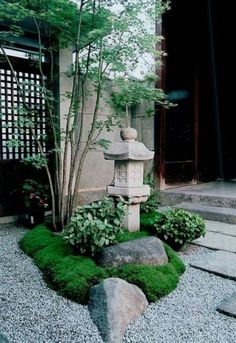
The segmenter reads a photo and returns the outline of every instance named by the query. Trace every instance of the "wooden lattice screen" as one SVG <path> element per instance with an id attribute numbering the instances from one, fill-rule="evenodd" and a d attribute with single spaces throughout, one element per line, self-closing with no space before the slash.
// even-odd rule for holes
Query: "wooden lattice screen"
<path id="1" fill-rule="evenodd" d="M 46 151 L 46 146 L 44 138 L 46 134 L 46 109 L 45 100 L 42 94 L 41 88 L 42 80 L 41 76 L 34 69 L 25 71 L 24 68 L 15 71 L 17 77 L 24 92 L 24 103 L 15 78 L 10 68 L 0 66 L 0 104 L 1 108 L 0 127 L 0 160 L 15 160 L 24 158 L 39 153 L 39 148 L 33 136 L 32 129 L 37 137 L 41 142 L 44 152 Z M 30 109 L 29 110 L 32 130 L 30 127 L 29 123 L 22 129 L 21 127 L 24 120 L 22 114 L 22 110 L 26 108 Z M 8 142 L 13 140 L 18 142 L 13 146 L 9 146 Z"/>

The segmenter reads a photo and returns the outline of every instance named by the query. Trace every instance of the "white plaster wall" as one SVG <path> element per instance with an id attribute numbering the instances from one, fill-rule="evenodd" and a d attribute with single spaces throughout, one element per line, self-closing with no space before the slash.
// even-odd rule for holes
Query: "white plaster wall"
<path id="1" fill-rule="evenodd" d="M 153 151 L 155 150 L 154 131 L 155 127 L 154 114 L 152 116 L 148 117 L 145 115 L 147 108 L 150 108 L 150 104 L 147 104 L 143 103 L 135 108 L 133 115 L 132 113 L 131 123 L 132 127 L 136 128 L 138 133 L 137 140 L 143 142 L 149 150 Z M 150 160 L 152 161 L 145 162 L 144 167 L 145 167 L 144 171 L 144 175 L 147 175 L 154 172 L 154 160 Z M 154 103 L 152 106 L 154 111 Z"/>
<path id="2" fill-rule="evenodd" d="M 80 186 L 80 192 L 90 191 L 92 192 L 105 190 L 106 186 L 112 182 L 114 170 L 114 161 L 106 161 L 103 156 L 103 151 L 100 147 L 99 149 L 90 151 L 88 154 L 84 164 Z M 68 49 L 60 51 L 60 72 L 61 76 L 60 81 L 60 89 L 61 99 L 60 106 L 61 128 L 65 127 L 65 115 L 67 114 L 69 106 L 69 100 L 64 100 L 62 94 L 67 91 L 71 91 L 72 85 L 72 80 L 64 73 L 70 71 L 72 59 L 72 50 Z M 82 136 L 82 150 L 87 138 L 91 125 L 95 103 L 95 95 L 88 97 L 85 105 L 84 118 L 84 133 Z M 105 99 L 108 99 L 109 93 L 107 92 L 101 102 L 99 110 L 99 120 L 105 120 L 112 110 Z M 108 139 L 113 142 L 120 140 L 119 130 L 118 128 L 111 132 L 103 131 L 100 137 Z M 91 84 L 87 86 L 90 92 L 92 91 L 92 86 Z"/>
<path id="3" fill-rule="evenodd" d="M 144 143 L 149 150 L 154 150 L 154 108 L 154 104 L 150 104 L 144 103 L 135 107 L 135 108 L 132 114 L 131 121 L 131 125 L 137 129 L 138 135 L 137 140 L 138 140 Z M 148 108 L 153 108 L 153 115 L 149 116 L 145 115 Z"/>

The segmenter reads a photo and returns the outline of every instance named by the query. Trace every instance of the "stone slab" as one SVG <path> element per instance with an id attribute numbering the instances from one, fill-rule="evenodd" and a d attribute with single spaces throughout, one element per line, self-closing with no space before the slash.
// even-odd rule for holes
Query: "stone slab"
<path id="1" fill-rule="evenodd" d="M 215 232 L 207 231 L 205 237 L 201 237 L 197 239 L 192 242 L 193 244 L 198 245 L 212 249 L 217 250 L 221 250 L 236 253 L 236 237 L 227 235 L 220 233 Z"/>
<path id="2" fill-rule="evenodd" d="M 232 317 L 236 318 L 236 292 L 230 296 L 230 297 L 226 299 L 218 306 L 217 310 L 222 313 Z"/>
<path id="3" fill-rule="evenodd" d="M 231 279 L 236 281 L 236 254 L 232 253 L 233 252 L 220 251 L 216 251 L 209 254 L 203 256 L 200 260 L 193 262 L 190 264 L 191 266 L 216 275 L 221 276 L 225 278 Z"/>
<path id="4" fill-rule="evenodd" d="M 211 221 L 205 220 L 206 227 L 207 231 L 208 231 L 225 234 L 225 235 L 232 236 L 236 237 L 236 225 L 234 224 L 222 223 L 224 222 Z"/>

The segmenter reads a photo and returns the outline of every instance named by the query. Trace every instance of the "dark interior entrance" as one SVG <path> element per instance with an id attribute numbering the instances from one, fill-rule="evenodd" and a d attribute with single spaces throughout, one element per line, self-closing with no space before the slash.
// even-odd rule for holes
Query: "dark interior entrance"
<path id="1" fill-rule="evenodd" d="M 22 163 L 22 158 L 39 154 L 39 149 L 31 132 L 29 126 L 24 126 L 23 130 L 19 121 L 23 118 L 20 114 L 23 107 L 23 99 L 15 78 L 9 65 L 6 61 L 4 56 L 1 53 L 0 58 L 0 110 L 1 114 L 0 119 L 0 217 L 5 216 L 22 213 L 24 206 L 23 198 L 19 194 L 18 189 L 26 179 L 35 179 L 36 172 L 38 181 L 45 182 L 46 178 L 45 172 L 34 169 L 33 167 Z M 25 94 L 24 102 L 28 107 L 32 109 L 31 119 L 34 124 L 35 134 L 40 142 L 47 132 L 47 115 L 45 100 L 39 90 L 42 83 L 42 77 L 38 69 L 38 63 L 22 50 L 15 50 L 11 48 L 5 50 L 11 54 L 8 57 L 14 69 L 14 72 Z M 16 138 L 19 144 L 11 146 L 8 143 Z M 42 141 L 42 148 L 45 153 L 47 148 L 46 143 Z M 47 66 L 45 62 L 42 67 L 47 71 Z M 20 54 L 22 57 L 15 57 L 14 54 Z"/>
<path id="2" fill-rule="evenodd" d="M 225 7 L 219 1 L 207 0 L 172 0 L 172 9 L 163 17 L 163 34 L 165 38 L 164 47 L 168 54 L 165 61 L 165 73 L 162 85 L 165 89 L 170 99 L 178 105 L 173 109 L 157 114 L 157 150 L 159 154 L 159 161 L 158 165 L 160 177 L 164 179 L 166 185 L 178 185 L 183 183 L 204 182 L 219 179 L 229 180 L 236 177 L 236 155 L 235 151 L 236 135 L 235 131 L 236 117 L 234 109 L 234 92 L 235 68 L 234 63 L 236 56 L 234 40 L 233 16 L 235 4 L 229 1 Z"/>

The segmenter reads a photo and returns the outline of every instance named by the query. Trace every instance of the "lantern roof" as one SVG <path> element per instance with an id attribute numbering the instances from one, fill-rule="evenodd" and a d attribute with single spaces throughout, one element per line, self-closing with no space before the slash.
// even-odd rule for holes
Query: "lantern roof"
<path id="1" fill-rule="evenodd" d="M 117 160 L 144 161 L 153 159 L 154 155 L 153 151 L 148 150 L 144 144 L 135 140 L 137 137 L 137 131 L 133 128 L 128 127 L 122 129 L 120 133 L 122 140 L 123 141 L 112 144 L 108 151 L 104 152 L 104 158 L 107 160 Z"/>

